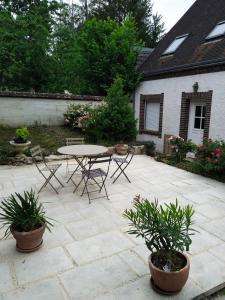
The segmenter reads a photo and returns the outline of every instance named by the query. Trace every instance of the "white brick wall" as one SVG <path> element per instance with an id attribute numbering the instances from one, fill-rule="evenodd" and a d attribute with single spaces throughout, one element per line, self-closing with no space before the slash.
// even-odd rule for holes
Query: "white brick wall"
<path id="1" fill-rule="evenodd" d="M 153 140 L 156 144 L 158 151 L 163 151 L 163 140 L 164 134 L 179 134 L 180 116 L 181 102 L 182 92 L 193 92 L 193 84 L 197 81 L 199 84 L 199 92 L 206 92 L 213 89 L 212 106 L 209 137 L 213 139 L 225 139 L 225 72 L 218 72 L 214 73 L 196 75 L 148 81 L 143 81 L 135 93 L 135 114 L 137 119 L 139 119 L 140 98 L 140 94 L 157 94 L 164 93 L 163 125 L 162 138 L 160 139 L 154 136 L 143 134 L 138 136 L 138 141 L 144 141 Z"/>
<path id="2" fill-rule="evenodd" d="M 85 104 L 98 105 L 102 102 L 98 101 L 87 101 L 58 99 L 54 100 L 55 99 L 29 98 L 0 97 L 0 125 L 7 125 L 13 127 L 34 125 L 36 122 L 40 125 L 62 125 L 64 122 L 63 114 L 64 114 L 66 110 L 68 105 L 72 103 L 81 104 Z"/>

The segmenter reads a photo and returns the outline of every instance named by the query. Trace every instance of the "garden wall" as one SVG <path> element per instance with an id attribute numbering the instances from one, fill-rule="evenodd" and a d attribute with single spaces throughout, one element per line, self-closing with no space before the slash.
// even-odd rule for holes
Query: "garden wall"
<path id="1" fill-rule="evenodd" d="M 69 104 L 73 103 L 76 104 L 89 104 L 94 106 L 100 104 L 103 98 L 99 96 L 81 96 L 62 94 L 33 93 L 15 92 L 0 92 L 0 125 L 5 125 L 13 127 L 21 126 L 40 125 L 62 125 L 64 121 L 63 115 L 67 108 Z"/>

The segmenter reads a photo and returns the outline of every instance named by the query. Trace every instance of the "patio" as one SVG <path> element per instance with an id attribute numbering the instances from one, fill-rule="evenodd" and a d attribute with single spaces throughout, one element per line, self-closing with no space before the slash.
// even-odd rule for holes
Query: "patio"
<path id="1" fill-rule="evenodd" d="M 45 232 L 43 246 L 39 251 L 29 254 L 23 254 L 16 252 L 14 239 L 10 238 L 0 241 L 0 300 L 38 300 L 42 299 L 53 300 L 72 300 L 84 299 L 109 300 L 114 299 L 123 300 L 168 299 L 155 293 L 150 286 L 147 261 L 149 253 L 143 241 L 126 234 L 127 222 L 122 216 L 122 212 L 131 206 L 133 197 L 138 194 L 149 199 L 158 198 L 161 203 L 175 201 L 176 196 L 182 205 L 189 203 L 193 204 L 195 209 L 196 228 L 200 232 L 194 236 L 190 252 L 191 268 L 189 280 L 181 293 L 172 299 L 189 300 L 225 284 L 225 184 L 183 171 L 158 162 L 144 155 L 136 155 L 127 171 L 132 183 L 128 183 L 122 175 L 113 186 L 108 178 L 107 184 L 110 200 L 102 199 L 95 200 L 89 206 L 87 196 L 80 198 L 79 193 L 73 194 L 74 185 L 70 182 L 57 195 L 49 187 L 41 191 L 39 200 L 43 202 L 49 217 L 53 218 L 57 221 L 51 233 Z M 34 165 L 18 167 L 0 166 L 0 198 L 32 188 L 36 190 L 41 186 L 41 178 Z M 65 182 L 65 161 L 59 172 L 61 180 Z"/>

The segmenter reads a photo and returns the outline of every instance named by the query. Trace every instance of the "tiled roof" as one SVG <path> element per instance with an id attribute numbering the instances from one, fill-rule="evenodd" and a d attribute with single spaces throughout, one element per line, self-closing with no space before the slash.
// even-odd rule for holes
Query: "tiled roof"
<path id="1" fill-rule="evenodd" d="M 146 77 L 156 74 L 162 74 L 166 72 L 174 72 L 177 70 L 184 70 L 196 66 L 200 66 L 213 64 L 224 62 L 225 64 L 225 36 L 214 40 L 206 41 L 206 38 L 210 32 L 214 29 L 218 22 L 225 20 L 225 0 L 197 0 L 185 14 L 168 33 L 154 50 L 143 64 L 141 68 Z M 172 55 L 163 56 L 164 52 L 175 39 L 175 38 L 188 33 L 188 36 L 185 40 Z"/>

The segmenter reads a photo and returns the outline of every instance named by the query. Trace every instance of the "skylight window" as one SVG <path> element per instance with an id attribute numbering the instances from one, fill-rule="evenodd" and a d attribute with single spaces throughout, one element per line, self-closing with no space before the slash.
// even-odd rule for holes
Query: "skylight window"
<path id="1" fill-rule="evenodd" d="M 174 53 L 178 48 L 184 41 L 187 38 L 188 34 L 187 34 L 180 36 L 176 37 L 176 38 L 164 52 L 163 55 L 166 55 Z"/>
<path id="2" fill-rule="evenodd" d="M 221 21 L 223 22 L 219 22 L 216 26 L 209 34 L 206 38 L 207 39 L 212 39 L 220 37 L 224 35 L 225 33 L 225 21 Z"/>

